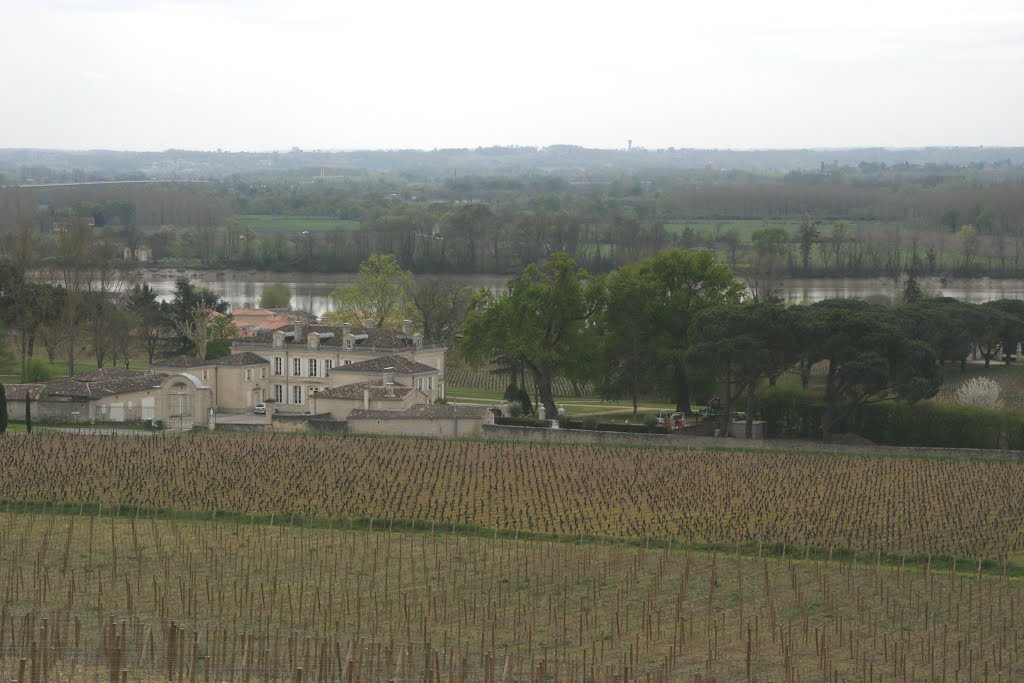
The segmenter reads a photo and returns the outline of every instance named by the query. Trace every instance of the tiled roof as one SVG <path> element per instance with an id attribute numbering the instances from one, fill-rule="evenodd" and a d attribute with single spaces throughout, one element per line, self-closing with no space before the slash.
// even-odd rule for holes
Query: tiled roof
<path id="1" fill-rule="evenodd" d="M 486 417 L 489 411 L 488 407 L 447 404 L 425 404 L 423 405 L 415 405 L 403 411 L 373 410 L 358 409 L 354 410 L 349 414 L 348 419 L 389 419 L 393 420 L 410 419 L 452 419 L 456 417 L 460 419 L 482 419 Z"/>
<path id="2" fill-rule="evenodd" d="M 240 366 L 260 364 L 269 364 L 269 361 L 255 353 L 246 351 L 225 356 L 210 360 L 201 360 L 193 356 L 181 355 L 153 362 L 155 367 L 184 368 L 209 367 L 216 366 Z"/>
<path id="3" fill-rule="evenodd" d="M 355 336 L 356 346 L 362 348 L 383 348 L 387 349 L 413 347 L 413 335 L 405 334 L 398 330 L 379 328 L 352 327 L 349 332 Z M 334 335 L 320 340 L 320 346 L 342 346 L 344 333 L 340 326 L 318 325 L 305 325 L 300 333 L 288 343 L 306 344 L 306 335 L 312 332 L 329 333 Z M 255 342 L 272 343 L 274 332 L 294 333 L 296 325 L 289 323 L 272 331 L 267 329 L 262 325 L 256 327 Z"/>
<path id="4" fill-rule="evenodd" d="M 233 310 L 232 312 L 234 316 L 256 316 L 260 315 L 267 316 L 271 316 L 275 314 L 275 311 L 271 309 L 257 308 L 243 308 Z"/>
<path id="5" fill-rule="evenodd" d="M 157 367 L 188 368 L 213 366 L 215 361 L 209 360 L 201 360 L 194 356 L 184 355 L 181 355 L 158 360 L 152 364 Z"/>
<path id="6" fill-rule="evenodd" d="M 335 366 L 330 372 L 357 372 L 382 371 L 388 368 L 393 368 L 396 373 L 406 374 L 437 373 L 438 369 L 412 359 L 397 355 L 389 355 L 345 365 Z"/>
<path id="7" fill-rule="evenodd" d="M 3 384 L 6 400 L 11 401 L 25 401 L 27 393 L 31 392 L 32 400 L 38 400 L 45 385 L 41 383 L 29 383 L 25 384 Z"/>
<path id="8" fill-rule="evenodd" d="M 213 360 L 211 364 L 222 366 L 240 366 L 262 364 L 269 364 L 268 360 L 252 352 L 247 351 L 224 356 Z"/>
<path id="9" fill-rule="evenodd" d="M 383 400 L 402 400 L 416 389 L 398 384 L 392 385 L 393 396 L 387 396 L 386 386 L 379 382 L 368 381 L 334 387 L 321 391 L 315 395 L 319 398 L 324 398 L 363 401 L 363 389 L 370 389 L 370 400 L 378 401 Z"/>
<path id="10" fill-rule="evenodd" d="M 106 396 L 117 394 L 158 388 L 169 375 L 163 374 L 148 374 L 140 372 L 113 368 L 102 368 L 68 378 L 46 382 L 41 392 L 44 399 L 48 396 L 94 400 Z"/>
<path id="11" fill-rule="evenodd" d="M 253 326 L 255 330 L 262 331 L 274 331 L 279 329 L 283 329 L 294 324 L 285 317 L 275 315 L 258 322 Z"/>

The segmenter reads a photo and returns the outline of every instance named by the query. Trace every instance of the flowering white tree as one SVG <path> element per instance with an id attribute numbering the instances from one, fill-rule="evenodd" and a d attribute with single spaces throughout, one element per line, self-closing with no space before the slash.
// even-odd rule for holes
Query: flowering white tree
<path id="1" fill-rule="evenodd" d="M 990 408 L 1002 407 L 1003 403 L 1001 396 L 1001 386 L 995 381 L 988 378 L 974 378 L 960 385 L 956 393 L 956 401 L 959 405 Z"/>

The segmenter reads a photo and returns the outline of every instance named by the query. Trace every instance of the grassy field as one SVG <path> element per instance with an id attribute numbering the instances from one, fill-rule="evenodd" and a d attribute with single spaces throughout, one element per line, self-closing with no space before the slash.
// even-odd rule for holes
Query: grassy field
<path id="1" fill-rule="evenodd" d="M 0 578 L 5 586 L 0 671 L 8 680 L 41 681 L 379 681 L 608 681 L 861 681 L 1020 680 L 1024 625 L 1014 611 L 1024 598 L 1020 579 L 915 566 L 898 567 L 777 553 L 745 555 L 591 542 L 561 542 L 460 533 L 431 525 L 389 531 L 386 523 L 313 525 L 312 521 L 135 513 L 116 516 L 96 507 L 64 508 L 56 512 L 21 511 L 11 506 L 0 520 Z"/>
<path id="2" fill-rule="evenodd" d="M 282 216 L 270 215 L 240 215 L 235 218 L 241 225 L 252 228 L 258 232 L 282 232 L 293 233 L 308 230 L 312 232 L 326 232 L 338 229 L 350 231 L 359 229 L 360 225 L 358 221 L 342 220 L 320 217 Z"/>

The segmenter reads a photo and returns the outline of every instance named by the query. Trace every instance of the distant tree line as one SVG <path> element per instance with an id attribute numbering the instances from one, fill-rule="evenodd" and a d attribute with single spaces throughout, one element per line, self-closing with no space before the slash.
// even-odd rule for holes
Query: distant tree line
<path id="1" fill-rule="evenodd" d="M 402 268 L 418 273 L 514 273 L 557 252 L 565 252 L 590 272 L 603 273 L 674 247 L 713 251 L 744 277 L 760 281 L 785 276 L 1024 275 L 1024 186 L 1019 183 L 971 183 L 960 177 L 945 177 L 935 186 L 916 176 L 886 184 L 855 181 L 837 172 L 766 177 L 710 172 L 700 175 L 633 174 L 602 180 L 571 180 L 559 175 L 456 176 L 428 182 L 390 174 L 311 182 L 231 179 L 198 188 L 177 189 L 122 185 L 40 189 L 0 188 L 0 236 L 8 239 L 26 219 L 34 224 L 38 251 L 44 259 L 58 252 L 55 220 L 84 216 L 119 245 L 150 247 L 155 261 L 188 267 L 353 272 L 372 254 L 391 253 Z M 264 228 L 245 217 L 251 215 L 283 217 L 332 219 L 336 227 Z"/>

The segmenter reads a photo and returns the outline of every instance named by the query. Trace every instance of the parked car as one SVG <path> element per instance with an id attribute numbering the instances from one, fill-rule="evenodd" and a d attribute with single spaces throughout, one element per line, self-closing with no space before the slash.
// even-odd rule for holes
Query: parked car
<path id="1" fill-rule="evenodd" d="M 683 428 L 685 417 L 683 413 L 670 410 L 660 410 L 657 416 L 657 426 L 675 430 Z"/>
<path id="2" fill-rule="evenodd" d="M 266 410 L 266 404 L 262 402 L 255 405 L 254 414 L 259 415 L 266 415 L 267 411 Z"/>

